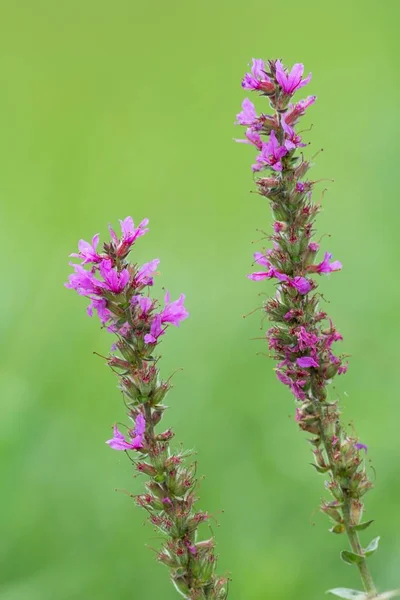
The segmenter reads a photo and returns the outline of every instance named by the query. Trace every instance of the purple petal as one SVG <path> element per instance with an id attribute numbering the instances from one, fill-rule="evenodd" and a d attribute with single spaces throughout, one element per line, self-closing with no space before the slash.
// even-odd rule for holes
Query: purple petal
<path id="1" fill-rule="evenodd" d="M 265 279 L 269 277 L 268 273 L 266 272 L 254 272 L 256 273 L 249 274 L 246 276 L 250 279 L 254 281 L 260 281 Z"/>
<path id="2" fill-rule="evenodd" d="M 314 358 L 306 356 L 307 357 L 301 357 L 296 359 L 296 361 L 297 365 L 303 368 L 318 367 L 320 367 L 318 363 Z"/>

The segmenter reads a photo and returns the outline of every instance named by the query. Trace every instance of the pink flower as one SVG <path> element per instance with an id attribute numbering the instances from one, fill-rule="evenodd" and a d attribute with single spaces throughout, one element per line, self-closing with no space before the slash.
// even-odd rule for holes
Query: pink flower
<path id="1" fill-rule="evenodd" d="M 299 147 L 306 147 L 306 144 L 302 143 L 301 138 L 294 130 L 291 126 L 286 123 L 284 118 L 282 118 L 281 123 L 283 129 L 285 133 L 285 140 L 284 144 L 286 149 L 289 151 L 293 150 Z"/>
<path id="2" fill-rule="evenodd" d="M 296 63 L 293 67 L 291 71 L 287 74 L 280 60 L 276 60 L 276 78 L 282 89 L 285 93 L 289 95 L 293 95 L 296 91 L 307 84 L 311 79 L 311 73 L 303 81 L 302 78 L 304 70 L 304 65 L 300 63 Z"/>
<path id="3" fill-rule="evenodd" d="M 274 91 L 275 87 L 273 83 L 270 78 L 266 75 L 264 61 L 261 59 L 256 59 L 252 58 L 252 64 L 251 73 L 246 73 L 242 81 L 242 87 L 245 89 L 254 91 L 258 90 L 270 93 Z"/>
<path id="4" fill-rule="evenodd" d="M 119 431 L 116 425 L 114 427 L 114 434 L 113 438 L 105 442 L 113 449 L 116 450 L 126 450 L 139 449 L 143 447 L 143 439 L 146 427 L 146 422 L 144 417 L 140 412 L 136 419 L 135 424 L 135 428 L 133 432 L 129 432 L 131 440 L 130 442 L 127 442 L 124 435 Z"/>
<path id="5" fill-rule="evenodd" d="M 308 246 L 308 249 L 312 252 L 317 252 L 319 249 L 320 245 L 316 242 L 310 242 Z"/>
<path id="6" fill-rule="evenodd" d="M 314 349 L 317 344 L 319 340 L 315 334 L 307 332 L 304 326 L 300 326 L 299 330 L 295 332 L 298 340 L 299 345 L 299 349 L 302 351 L 309 347 Z"/>
<path id="7" fill-rule="evenodd" d="M 197 554 L 197 550 L 195 546 L 188 541 L 186 541 L 185 544 L 189 552 L 194 556 Z"/>
<path id="8" fill-rule="evenodd" d="M 131 304 L 132 306 L 139 305 L 139 306 L 141 310 L 141 316 L 143 317 L 147 316 L 151 309 L 153 305 L 153 300 L 152 302 L 151 298 L 139 295 L 136 295 L 131 298 Z"/>
<path id="9" fill-rule="evenodd" d="M 151 325 L 150 329 L 150 333 L 149 333 L 144 336 L 144 340 L 146 344 L 155 344 L 160 336 L 164 334 L 164 328 L 162 327 L 161 314 L 156 314 L 153 319 Z"/>
<path id="10" fill-rule="evenodd" d="M 319 364 L 314 358 L 307 356 L 303 357 L 301 357 L 296 359 L 296 364 L 302 368 L 319 367 Z"/>
<path id="11" fill-rule="evenodd" d="M 105 324 L 108 322 L 111 316 L 110 312 L 107 308 L 107 301 L 102 298 L 96 299 L 98 298 L 92 298 L 91 302 L 87 308 L 87 313 L 91 318 L 93 315 L 93 310 L 96 310 L 99 318 L 102 323 Z"/>
<path id="12" fill-rule="evenodd" d="M 287 283 L 291 287 L 295 288 L 301 295 L 305 295 L 311 290 L 312 286 L 310 282 L 306 278 L 298 276 L 292 278 L 273 267 L 267 257 L 261 253 L 257 252 L 254 254 L 255 262 L 266 267 L 268 271 L 260 271 L 247 275 L 248 278 L 254 281 L 260 281 L 266 279 L 277 278 L 279 281 Z"/>
<path id="13" fill-rule="evenodd" d="M 306 396 L 302 388 L 305 385 L 306 381 L 297 379 L 294 381 L 284 372 L 277 369 L 276 374 L 279 380 L 285 385 L 290 387 L 293 394 L 300 400 L 304 400 Z"/>
<path id="14" fill-rule="evenodd" d="M 248 274 L 247 277 L 251 280 L 255 281 L 259 281 L 263 280 L 267 278 L 271 278 L 270 272 L 253 272 L 255 273 Z"/>
<path id="15" fill-rule="evenodd" d="M 309 267 L 309 271 L 319 273 L 325 274 L 340 270 L 342 269 L 342 264 L 338 261 L 329 262 L 333 255 L 330 253 L 326 252 L 324 256 L 324 260 L 318 265 L 313 265 Z"/>
<path id="16" fill-rule="evenodd" d="M 149 220 L 147 218 L 143 220 L 135 230 L 133 218 L 129 216 L 124 219 L 125 220 L 120 220 L 121 231 L 122 233 L 122 238 L 121 242 L 128 245 L 132 245 L 137 238 L 145 235 L 148 231 L 147 224 L 148 226 Z"/>
<path id="17" fill-rule="evenodd" d="M 175 302 L 170 302 L 170 295 L 168 291 L 165 296 L 165 306 L 161 313 L 155 315 L 152 321 L 149 333 L 144 336 L 145 343 L 150 344 L 155 344 L 160 336 L 165 333 L 165 328 L 162 324 L 171 324 L 175 326 L 179 326 L 181 322 L 187 318 L 190 315 L 184 306 L 185 295 L 183 293 Z"/>
<path id="18" fill-rule="evenodd" d="M 354 444 L 354 445 L 357 450 L 361 450 L 363 449 L 367 454 L 368 448 L 368 446 L 362 443 L 358 442 Z"/>
<path id="19" fill-rule="evenodd" d="M 100 286 L 116 294 L 118 294 L 122 292 L 129 281 L 130 277 L 129 271 L 127 269 L 123 269 L 119 272 L 116 268 L 112 268 L 112 264 L 111 260 L 102 260 L 100 267 L 100 272 L 105 282 L 99 282 Z"/>
<path id="20" fill-rule="evenodd" d="M 247 275 L 248 278 L 254 281 L 258 281 L 273 277 L 274 275 L 274 271 L 269 260 L 264 254 L 260 252 L 256 252 L 254 255 L 255 262 L 267 268 L 268 271 L 257 272 Z"/>
<path id="21" fill-rule="evenodd" d="M 179 298 L 174 302 L 170 302 L 170 295 L 168 291 L 165 295 L 165 306 L 160 315 L 162 323 L 169 323 L 175 326 L 179 326 L 181 321 L 185 320 L 189 316 L 188 312 L 184 306 L 185 296 L 184 294 L 181 294 Z"/>
<path id="22" fill-rule="evenodd" d="M 310 106 L 316 102 L 316 96 L 310 96 L 305 99 L 300 100 L 299 102 L 294 105 L 289 105 L 289 111 L 286 113 L 285 118 L 286 123 L 292 125 L 296 123 L 299 117 L 305 114 L 306 109 Z"/>
<path id="23" fill-rule="evenodd" d="M 89 296 L 92 294 L 97 294 L 100 290 L 100 283 L 95 277 L 93 273 L 84 269 L 81 265 L 70 263 L 70 265 L 74 268 L 75 272 L 69 275 L 68 282 L 64 285 L 70 289 L 74 289 L 80 295 Z"/>
<path id="24" fill-rule="evenodd" d="M 287 375 L 283 372 L 279 370 L 276 370 L 276 374 L 279 380 L 285 385 L 287 385 L 291 386 L 292 384 L 292 379 Z"/>
<path id="25" fill-rule="evenodd" d="M 296 315 L 297 310 L 291 309 L 285 314 L 283 318 L 288 321 L 293 319 Z"/>
<path id="26" fill-rule="evenodd" d="M 259 151 L 260 149 L 261 151 L 263 142 L 259 134 L 251 128 L 247 128 L 245 135 L 247 139 L 235 139 L 236 142 L 241 143 L 251 144 L 255 146 Z"/>
<path id="27" fill-rule="evenodd" d="M 118 246 L 117 251 L 119 255 L 129 249 L 130 246 L 134 243 L 137 238 L 142 236 L 149 231 L 148 230 L 147 226 L 150 220 L 146 218 L 142 221 L 136 229 L 132 217 L 128 216 L 123 220 L 119 220 L 121 228 L 122 237 L 120 241 L 116 234 L 109 224 L 110 235 L 115 243 Z"/>
<path id="28" fill-rule="evenodd" d="M 237 120 L 236 123 L 241 125 L 250 126 L 254 125 L 257 121 L 257 116 L 254 104 L 247 98 L 245 98 L 242 104 L 242 111 L 236 115 Z"/>
<path id="29" fill-rule="evenodd" d="M 303 277 L 298 276 L 296 277 L 290 281 L 290 285 L 296 289 L 301 295 L 305 295 L 312 289 L 312 285 L 311 284 L 307 279 Z"/>
<path id="30" fill-rule="evenodd" d="M 345 374 L 347 372 L 348 368 L 348 363 L 344 363 L 346 364 L 341 365 L 338 370 L 338 375 Z"/>
<path id="31" fill-rule="evenodd" d="M 297 380 L 292 383 L 291 388 L 292 392 L 296 398 L 300 400 L 303 400 L 307 397 L 302 389 L 302 386 L 304 386 L 306 382 L 305 380 Z"/>
<path id="32" fill-rule="evenodd" d="M 251 167 L 253 171 L 257 171 L 261 170 L 265 166 L 269 166 L 276 171 L 282 171 L 282 167 L 281 158 L 287 154 L 287 150 L 284 146 L 280 146 L 276 137 L 275 131 L 271 130 L 270 139 L 268 143 L 264 142 L 262 144 L 262 148 L 261 152 L 257 157 L 257 163 Z"/>
<path id="33" fill-rule="evenodd" d="M 135 279 L 135 283 L 138 285 L 142 285 L 146 286 L 147 285 L 151 286 L 154 282 L 153 276 L 159 264 L 160 260 L 159 259 L 155 259 L 151 261 L 142 265 L 136 274 Z"/>
<path id="34" fill-rule="evenodd" d="M 99 241 L 99 234 L 96 234 L 93 238 L 91 244 L 82 239 L 78 243 L 79 253 L 73 253 L 69 255 L 72 257 L 83 258 L 82 264 L 93 263 L 98 263 L 103 259 L 96 251 Z"/>

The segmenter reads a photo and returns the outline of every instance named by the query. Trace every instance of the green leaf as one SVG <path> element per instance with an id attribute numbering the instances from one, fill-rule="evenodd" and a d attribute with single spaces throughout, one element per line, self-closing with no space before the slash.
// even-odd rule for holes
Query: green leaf
<path id="1" fill-rule="evenodd" d="M 336 525 L 332 527 L 329 531 L 332 533 L 337 534 L 341 534 L 345 532 L 345 527 L 343 523 L 337 523 Z"/>
<path id="2" fill-rule="evenodd" d="M 361 531 L 366 529 L 375 521 L 373 520 L 369 520 L 371 521 L 364 522 L 357 525 L 352 526 L 352 529 L 356 531 Z"/>
<path id="3" fill-rule="evenodd" d="M 329 466 L 325 467 L 321 467 L 317 465 L 314 463 L 308 463 L 312 466 L 320 473 L 325 473 L 329 471 L 330 469 L 330 467 Z"/>
<path id="4" fill-rule="evenodd" d="M 365 556 L 368 557 L 372 555 L 378 548 L 380 538 L 379 536 L 375 538 L 374 538 L 367 547 L 364 551 Z"/>
<path id="5" fill-rule="evenodd" d="M 398 590 L 393 590 L 379 594 L 373 598 L 370 599 L 372 600 L 389 600 L 392 598 L 399 597 L 400 595 L 400 589 L 396 589 Z"/>
<path id="6" fill-rule="evenodd" d="M 342 560 L 348 564 L 352 565 L 353 564 L 359 564 L 363 560 L 363 556 L 361 556 L 355 553 L 346 550 L 341 552 L 341 556 Z"/>
<path id="7" fill-rule="evenodd" d="M 335 588 L 327 591 L 327 593 L 343 598 L 347 600 L 365 600 L 369 597 L 364 592 L 356 590 L 345 588 Z"/>

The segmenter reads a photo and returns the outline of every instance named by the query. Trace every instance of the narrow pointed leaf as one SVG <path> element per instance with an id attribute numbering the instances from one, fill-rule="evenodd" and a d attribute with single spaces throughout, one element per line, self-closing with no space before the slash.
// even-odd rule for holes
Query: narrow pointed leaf
<path id="1" fill-rule="evenodd" d="M 378 548 L 380 538 L 379 536 L 375 538 L 374 538 L 367 547 L 364 551 L 365 556 L 368 557 L 372 555 Z"/>
<path id="2" fill-rule="evenodd" d="M 373 520 L 369 520 L 371 521 L 364 522 L 357 525 L 352 526 L 352 529 L 356 531 L 361 531 L 366 529 L 375 521 Z"/>
<path id="3" fill-rule="evenodd" d="M 368 596 L 364 592 L 356 590 L 345 588 L 335 588 L 327 591 L 327 593 L 337 596 L 346 600 L 367 600 Z"/>
<path id="4" fill-rule="evenodd" d="M 342 560 L 348 564 L 352 565 L 353 564 L 359 564 L 363 559 L 363 557 L 355 553 L 346 550 L 341 552 L 341 556 Z"/>
<path id="5" fill-rule="evenodd" d="M 317 465 L 314 463 L 308 463 L 312 466 L 320 473 L 325 473 L 329 471 L 330 469 L 330 467 L 329 466 L 325 467 L 321 467 Z"/>

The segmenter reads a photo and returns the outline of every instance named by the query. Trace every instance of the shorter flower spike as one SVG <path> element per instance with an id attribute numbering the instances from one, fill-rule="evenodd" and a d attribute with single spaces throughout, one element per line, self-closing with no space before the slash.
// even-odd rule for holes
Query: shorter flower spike
<path id="1" fill-rule="evenodd" d="M 225 600 L 228 595 L 227 578 L 216 576 L 215 571 L 217 561 L 212 540 L 199 541 L 199 525 L 207 519 L 208 514 L 195 509 L 196 467 L 189 459 L 191 452 L 171 449 L 170 442 L 174 435 L 171 429 L 156 431 L 167 407 L 162 403 L 171 385 L 161 379 L 158 368 L 157 344 L 171 325 L 177 327 L 188 317 L 184 293 L 172 302 L 168 291 L 165 295 L 163 307 L 150 293 L 159 261 L 155 259 L 141 266 L 127 262 L 127 257 L 135 241 L 147 232 L 148 219 L 143 220 L 137 228 L 130 216 L 120 221 L 122 235 L 120 239 L 110 227 L 111 240 L 104 245 L 104 252 L 97 255 L 98 236 L 93 237 L 92 244 L 80 241 L 78 257 L 83 264 L 75 264 L 66 286 L 89 299 L 88 313 L 91 317 L 96 311 L 101 322 L 115 337 L 107 362 L 118 376 L 120 388 L 124 396 L 128 419 L 134 424 L 124 435 L 115 424 L 112 438 L 106 442 L 111 449 L 128 453 L 136 470 L 147 477 L 145 492 L 133 497 L 137 505 L 147 510 L 151 524 L 162 535 L 164 542 L 157 559 L 169 568 L 172 582 L 181 595 L 191 600 Z"/>

